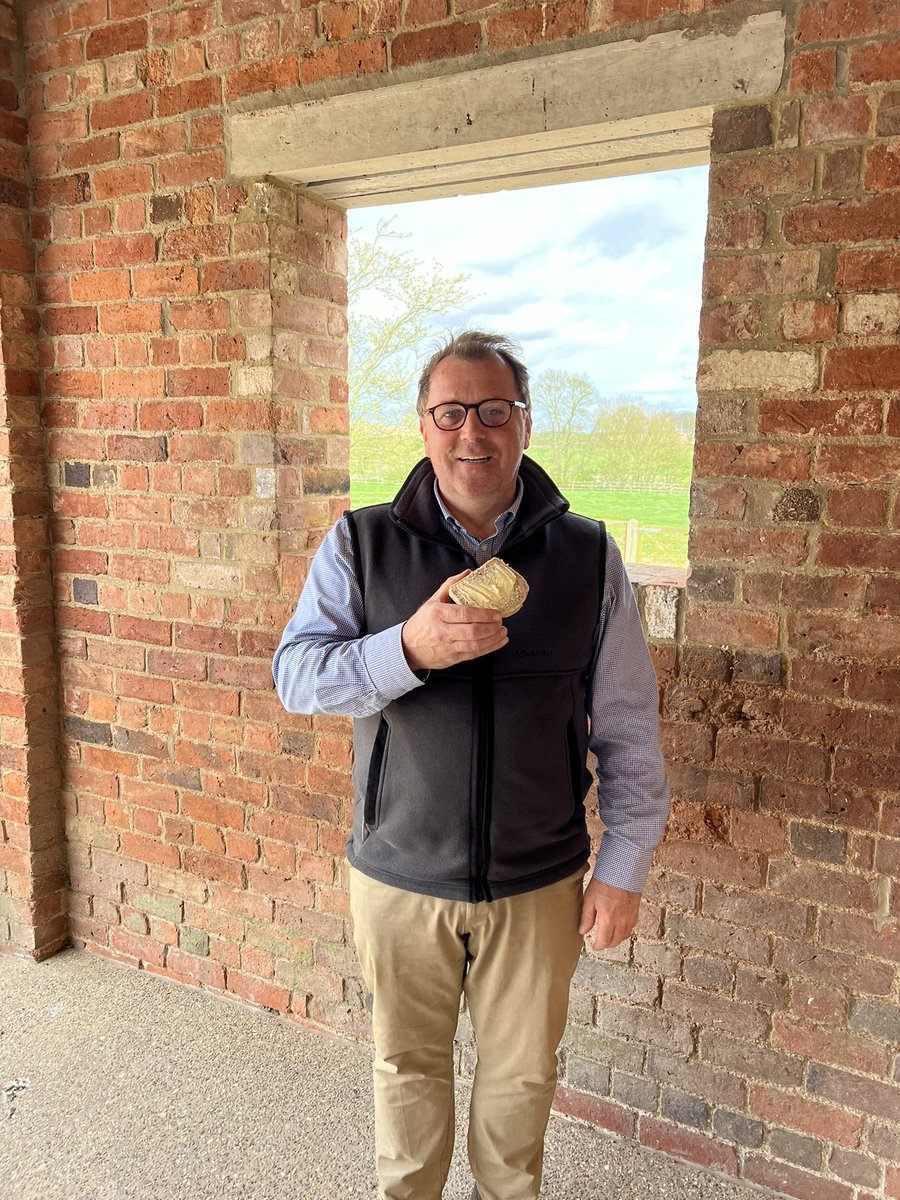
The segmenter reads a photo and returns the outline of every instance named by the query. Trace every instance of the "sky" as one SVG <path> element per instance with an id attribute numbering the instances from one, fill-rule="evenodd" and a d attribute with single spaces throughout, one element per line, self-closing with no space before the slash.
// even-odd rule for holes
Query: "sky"
<path id="1" fill-rule="evenodd" d="M 394 230 L 411 235 L 397 246 L 425 262 L 438 260 L 448 272 L 468 275 L 470 291 L 478 296 L 465 312 L 447 314 L 435 323 L 435 333 L 476 327 L 507 334 L 522 344 L 532 376 L 550 368 L 588 375 L 603 396 L 641 395 L 648 406 L 694 410 L 702 263 L 707 204 L 707 167 L 679 170 L 350 211 L 350 229 L 373 236 L 379 220 L 394 216 Z"/>

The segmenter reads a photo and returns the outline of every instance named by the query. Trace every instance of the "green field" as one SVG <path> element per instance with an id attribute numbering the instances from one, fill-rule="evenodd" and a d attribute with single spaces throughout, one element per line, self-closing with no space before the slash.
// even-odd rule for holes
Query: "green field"
<path id="1" fill-rule="evenodd" d="M 683 567 L 687 565 L 688 517 L 688 494 L 610 492 L 595 490 L 568 489 L 566 493 L 573 511 L 604 520 L 620 547 L 624 547 L 626 521 L 637 520 L 639 524 L 637 563 Z M 356 508 L 393 499 L 400 481 L 396 484 L 351 484 L 351 505 Z"/>

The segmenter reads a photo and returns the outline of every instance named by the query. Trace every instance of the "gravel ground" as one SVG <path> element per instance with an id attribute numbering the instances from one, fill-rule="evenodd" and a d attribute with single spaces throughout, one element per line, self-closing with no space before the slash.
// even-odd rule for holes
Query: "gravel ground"
<path id="1" fill-rule="evenodd" d="M 271 1014 L 80 951 L 68 950 L 42 963 L 8 953 L 0 954 L 0 1200 L 375 1200 L 377 1190 L 372 1170 L 369 1053 L 365 1046 L 303 1028 Z M 756 1200 L 771 1194 L 678 1162 L 574 1121 L 553 1116 L 548 1137 L 543 1195 L 553 1200 Z M 445 1194 L 446 1200 L 468 1200 L 472 1183 L 465 1163 L 463 1134 Z M 460 1118 L 463 1122 L 468 1098 L 460 1088 Z"/>

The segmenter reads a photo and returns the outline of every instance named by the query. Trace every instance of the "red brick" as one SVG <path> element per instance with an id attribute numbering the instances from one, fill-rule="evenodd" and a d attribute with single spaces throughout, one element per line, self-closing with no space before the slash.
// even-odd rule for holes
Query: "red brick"
<path id="1" fill-rule="evenodd" d="M 223 225 L 202 225 L 179 229 L 173 229 L 166 232 L 163 241 L 165 258 L 180 260 L 187 258 L 221 258 L 229 252 L 229 229 Z"/>
<path id="2" fill-rule="evenodd" d="M 802 531 L 734 528 L 714 528 L 695 525 L 691 530 L 690 541 L 690 560 L 695 563 L 718 561 L 765 564 L 771 566 L 797 566 L 803 564 L 807 557 L 807 536 Z"/>
<path id="3" fill-rule="evenodd" d="M 64 166 L 70 169 L 76 169 L 116 160 L 119 155 L 119 133 L 110 133 L 76 142 L 63 148 L 62 159 Z"/>
<path id="4" fill-rule="evenodd" d="M 152 168 L 148 165 L 113 168 L 94 172 L 93 181 L 94 196 L 101 200 L 151 192 L 153 188 L 153 177 Z"/>
<path id="5" fill-rule="evenodd" d="M 768 884 L 772 891 L 798 900 L 815 902 L 817 904 L 869 910 L 874 904 L 873 890 L 868 881 L 858 876 L 851 876 L 843 869 L 828 869 L 821 864 L 795 865 L 779 860 L 770 862 Z"/>
<path id="6" fill-rule="evenodd" d="M 173 327 L 180 331 L 214 330 L 227 329 L 230 319 L 229 308 L 226 300 L 199 300 L 190 302 L 172 302 L 169 307 L 169 318 Z"/>
<path id="7" fill-rule="evenodd" d="M 157 333 L 161 330 L 162 314 L 161 303 L 126 303 L 124 304 L 103 304 L 98 309 L 101 330 L 106 333 L 135 333 L 142 332 Z"/>
<path id="8" fill-rule="evenodd" d="M 477 23 L 458 23 L 434 29 L 426 29 L 414 32 L 402 33 L 394 37 L 391 43 L 391 60 L 394 68 L 474 53 L 479 47 L 481 39 L 481 26 Z"/>
<path id="9" fill-rule="evenodd" d="M 274 984 L 268 983 L 252 978 L 232 969 L 228 969 L 226 975 L 226 989 L 254 1004 L 282 1013 L 288 1010 L 290 999 L 290 993 L 288 989 Z"/>
<path id="10" fill-rule="evenodd" d="M 352 37 L 359 27 L 359 11 L 355 4 L 323 2 L 320 6 L 319 18 L 321 31 L 327 41 L 344 41 Z"/>
<path id="11" fill-rule="evenodd" d="M 165 951 L 165 946 L 148 937 L 129 932 L 123 928 L 116 928 L 111 931 L 110 938 L 110 946 L 121 954 L 138 960 L 146 964 L 161 967 L 164 961 Z"/>
<path id="12" fill-rule="evenodd" d="M 853 437 L 877 435 L 881 431 L 882 405 L 880 399 L 866 397 L 835 400 L 789 399 L 761 399 L 759 405 L 759 432 L 766 434 L 775 432 L 816 437 Z"/>
<path id="13" fill-rule="evenodd" d="M 763 1085 L 756 1085 L 751 1088 L 749 1103 L 751 1112 L 760 1118 L 851 1148 L 858 1145 L 862 1124 L 859 1117 L 809 1099 L 795 1092 L 782 1092 Z"/>
<path id="14" fill-rule="evenodd" d="M 779 326 L 782 337 L 787 341 L 800 342 L 819 342 L 832 340 L 836 334 L 838 307 L 836 303 L 810 300 L 798 300 L 788 303 L 780 313 Z"/>
<path id="15" fill-rule="evenodd" d="M 810 93 L 831 92 L 836 84 L 836 51 L 834 47 L 828 47 L 821 50 L 794 53 L 791 63 L 790 90 Z"/>
<path id="16" fill-rule="evenodd" d="M 853 346 L 829 350 L 824 368 L 824 384 L 825 388 L 844 389 L 848 391 L 886 390 L 894 388 L 900 372 L 900 346 Z"/>
<path id="17" fill-rule="evenodd" d="M 387 67 L 387 53 L 384 40 L 379 38 L 350 41 L 336 46 L 329 46 L 315 51 L 314 55 L 302 59 L 300 67 L 301 83 L 305 85 L 333 78 L 351 75 L 385 71 Z"/>
<path id="18" fill-rule="evenodd" d="M 861 536 L 857 533 L 844 535 L 821 533 L 815 563 L 824 566 L 850 568 L 865 570 L 887 570 L 900 571 L 900 540 L 895 536 Z"/>
<path id="19" fill-rule="evenodd" d="M 874 250 L 865 249 L 839 251 L 836 272 L 836 285 L 843 290 L 854 292 L 887 291 L 900 289 L 900 251 L 883 249 Z"/>
<path id="20" fill-rule="evenodd" d="M 297 55 L 291 54 L 280 58 L 230 71 L 225 78 L 225 100 L 229 103 L 243 96 L 269 91 L 274 91 L 297 86 L 299 80 Z M 367 45 L 367 43 L 353 43 L 357 45 Z"/>
<path id="21" fill-rule="evenodd" d="M 900 931 L 896 925 L 888 924 L 878 930 L 872 918 L 839 912 L 830 912 L 821 914 L 819 937 L 824 944 L 840 950 L 854 951 L 900 963 Z M 875 1052 L 883 1054 L 883 1047 L 879 1050 L 876 1044 L 859 1039 L 858 1056 L 854 1059 L 848 1055 L 842 1060 L 816 1055 L 823 1061 L 835 1063 L 864 1073 L 884 1075 L 887 1063 L 880 1057 L 872 1058 Z M 889 842 L 885 839 L 880 842 L 881 847 L 887 846 Z"/>
<path id="22" fill-rule="evenodd" d="M 171 369 L 166 372 L 166 395 L 174 397 L 215 396 L 227 396 L 230 390 L 230 371 L 228 367 L 211 367 L 182 370 Z"/>
<path id="23" fill-rule="evenodd" d="M 28 137 L 33 146 L 44 146 L 75 141 L 87 135 L 87 124 L 85 111 L 79 108 L 64 112 L 53 112 L 35 113 L 29 125 Z"/>
<path id="24" fill-rule="evenodd" d="M 269 281 L 269 267 L 267 262 L 251 259 L 245 260 L 204 263 L 202 270 L 202 289 L 203 293 L 230 291 L 252 291 L 267 288 Z"/>
<path id="25" fill-rule="evenodd" d="M 139 234 L 130 236 L 96 239 L 94 243 L 94 255 L 96 264 L 101 267 L 116 266 L 124 266 L 154 261 L 156 250 L 155 239 L 149 234 Z"/>
<path id="26" fill-rule="evenodd" d="M 159 266 L 137 269 L 133 274 L 135 295 L 142 298 L 196 295 L 198 291 L 198 272 L 196 267 L 182 266 Z"/>
<path id="27" fill-rule="evenodd" d="M 169 87 L 160 89 L 157 98 L 157 116 L 163 118 L 178 115 L 188 111 L 212 107 L 221 104 L 221 84 L 216 76 L 207 76 L 200 79 L 192 80 Z"/>
<path id="28" fill-rule="evenodd" d="M 128 298 L 130 290 L 130 280 L 127 270 L 107 270 L 73 275 L 71 279 L 71 293 L 74 300 L 83 301 L 123 300 Z"/>
<path id="29" fill-rule="evenodd" d="M 900 91 L 890 91 L 883 94 L 879 102 L 876 124 L 876 132 L 878 136 L 894 136 L 900 134 Z"/>
<path id="30" fill-rule="evenodd" d="M 147 24 L 143 19 L 112 24 L 93 30 L 88 36 L 85 46 L 85 56 L 88 61 L 97 59 L 104 60 L 117 55 L 144 48 L 147 43 Z"/>
<path id="31" fill-rule="evenodd" d="M 691 642 L 710 645 L 725 645 L 735 647 L 776 647 L 779 640 L 779 620 L 777 615 L 771 614 L 748 612 L 738 609 L 726 607 L 700 608 L 694 605 L 688 612 L 685 636 Z"/>
<path id="32" fill-rule="evenodd" d="M 186 131 L 183 122 L 174 121 L 163 124 L 154 124 L 124 131 L 121 136 L 122 154 L 123 159 L 130 160 L 157 157 L 186 149 L 187 145 Z"/>
<path id="33" fill-rule="evenodd" d="M 896 1087 L 846 1071 L 818 1064 L 811 1064 L 807 1077 L 807 1090 L 868 1116 L 880 1116 L 896 1122 L 900 1116 L 900 1093 Z"/>
<path id="34" fill-rule="evenodd" d="M 797 1197 L 801 1200 L 852 1200 L 856 1190 L 849 1185 L 835 1181 L 824 1179 L 820 1173 L 813 1173 L 756 1155 L 746 1155 L 742 1177 L 775 1192 Z"/>
<path id="35" fill-rule="evenodd" d="M 634 1114 L 621 1106 L 594 1096 L 588 1096 L 558 1084 L 555 1092 L 554 1107 L 556 1111 L 587 1121 L 624 1137 L 633 1137 L 636 1119 Z"/>
<path id="36" fill-rule="evenodd" d="M 873 614 L 880 615 L 900 616 L 900 580 L 883 578 L 872 578 L 868 603 L 869 609 Z M 894 522 L 896 526 L 900 517 L 895 511 Z"/>
<path id="37" fill-rule="evenodd" d="M 698 1163 L 704 1166 L 736 1174 L 738 1161 L 736 1149 L 712 1138 L 654 1118 L 642 1115 L 640 1119 L 638 1139 L 641 1143 L 675 1157 Z"/>
<path id="38" fill-rule="evenodd" d="M 136 92 L 124 96 L 106 100 L 97 100 L 91 106 L 91 129 L 95 131 L 139 123 L 150 119 L 152 115 L 152 96 L 146 92 Z"/>
<path id="39" fill-rule="evenodd" d="M 865 701 L 892 703 L 900 692 L 900 668 L 878 667 L 853 667 L 849 673 L 847 694 L 853 699 Z M 900 836 L 900 825 L 898 825 L 896 836 Z M 889 807 L 884 815 L 890 815 Z M 883 832 L 891 832 L 886 827 Z"/>
<path id="40" fill-rule="evenodd" d="M 878 239 L 893 240 L 900 225 L 900 193 L 888 192 L 858 200 L 838 201 L 830 200 L 798 205 L 790 209 L 784 216 L 783 229 L 786 240 L 795 244 L 852 242 Z"/>
<path id="41" fill-rule="evenodd" d="M 896 31 L 899 25 L 893 0 L 825 0 L 819 3 L 806 3 L 799 9 L 796 37 L 798 43 L 837 41 Z"/>
<path id="42" fill-rule="evenodd" d="M 224 153 L 221 149 L 193 154 L 174 156 L 162 159 L 157 165 L 157 176 L 162 187 L 169 187 L 203 182 L 209 179 L 223 178 L 225 173 Z"/>
<path id="43" fill-rule="evenodd" d="M 407 0 L 404 25 L 412 28 L 444 21 L 449 15 L 449 0 Z M 461 0 L 457 0 L 455 7 L 457 13 L 464 14 L 474 7 L 478 8 L 485 7 L 485 0 Z"/>
<path id="44" fill-rule="evenodd" d="M 807 103 L 804 118 L 804 131 L 807 142 L 814 143 L 862 138 L 869 132 L 872 120 L 872 112 L 865 96 L 857 95 L 834 98 L 818 98 Z"/>
<path id="45" fill-rule="evenodd" d="M 707 231 L 707 249 L 756 249 L 762 245 L 765 231 L 765 213 L 755 205 L 746 205 L 738 208 L 710 213 Z"/>
<path id="46" fill-rule="evenodd" d="M 749 770 L 759 774 L 764 763 L 764 774 L 781 778 L 816 781 L 824 779 L 828 764 L 827 753 L 819 747 L 802 745 L 790 740 L 764 736 L 736 728 L 719 730 L 716 748 L 716 764 L 727 770 Z"/>
<path id="47" fill-rule="evenodd" d="M 704 270 L 704 295 L 709 298 L 714 297 L 730 298 L 763 294 L 791 294 L 814 291 L 817 287 L 819 264 L 818 253 L 809 251 L 790 251 L 781 253 L 708 258 Z"/>
<path id="48" fill-rule="evenodd" d="M 887 42 L 875 42 L 850 48 L 850 61 L 849 76 L 851 83 L 894 83 L 900 76 L 900 40 L 892 40 Z"/>
<path id="49" fill-rule="evenodd" d="M 788 446 L 766 443 L 737 444 L 721 442 L 701 442 L 695 448 L 694 470 L 696 478 L 725 477 L 772 479 L 785 481 L 804 480 L 809 478 L 809 451 L 803 446 Z"/>
<path id="50" fill-rule="evenodd" d="M 731 199 L 739 200 L 776 195 L 806 193 L 812 190 L 815 168 L 815 160 L 812 154 L 798 151 L 742 158 L 726 158 L 713 164 L 710 170 L 710 204 Z"/>
<path id="51" fill-rule="evenodd" d="M 848 749 L 838 749 L 835 755 L 834 776 L 837 783 L 857 787 L 882 788 L 887 791 L 897 791 L 897 785 L 900 780 L 900 756 L 861 751 L 856 753 Z M 875 623 L 885 618 L 870 617 L 870 622 Z M 878 657 L 877 651 L 870 657 Z"/>
<path id="52" fill-rule="evenodd" d="M 861 959 L 856 955 L 834 951 L 817 944 L 777 938 L 774 945 L 773 966 L 777 969 L 789 972 L 794 979 L 798 977 L 815 980 L 826 985 L 838 979 L 844 987 L 880 996 L 890 995 L 894 971 L 891 965 Z M 843 1020 L 843 1007 L 837 1019 Z"/>
<path id="53" fill-rule="evenodd" d="M 822 176 L 822 195 L 837 195 L 858 190 L 862 164 L 862 154 L 859 146 L 851 146 L 824 153 L 824 162 Z"/>
<path id="54" fill-rule="evenodd" d="M 489 50 L 499 51 L 535 45 L 543 41 L 571 38 L 586 31 L 586 0 L 567 0 L 562 3 L 544 4 L 528 8 L 519 8 L 488 19 L 486 26 Z"/>
<path id="55" fill-rule="evenodd" d="M 900 448 L 889 444 L 885 446 L 822 445 L 818 451 L 818 478 L 838 481 L 844 484 L 896 483 L 900 475 Z"/>
<path id="56" fill-rule="evenodd" d="M 865 185 L 868 189 L 875 190 L 900 187 L 900 142 L 894 142 L 889 144 L 879 143 L 872 146 L 868 152 L 865 177 Z"/>

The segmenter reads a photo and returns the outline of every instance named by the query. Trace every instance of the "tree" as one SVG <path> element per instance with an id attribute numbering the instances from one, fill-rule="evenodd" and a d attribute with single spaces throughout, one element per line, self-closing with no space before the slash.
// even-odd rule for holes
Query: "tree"
<path id="1" fill-rule="evenodd" d="M 551 369 L 543 372 L 533 380 L 531 389 L 535 428 L 546 435 L 540 439 L 547 454 L 550 473 L 560 481 L 570 481 L 576 473 L 584 454 L 584 433 L 590 431 L 596 420 L 601 403 L 596 387 L 587 376 Z"/>
<path id="2" fill-rule="evenodd" d="M 664 484 L 682 484 L 689 481 L 691 472 L 692 438 L 684 429 L 682 415 L 644 409 L 633 403 L 625 403 L 600 410 L 595 421 L 593 442 L 598 475 L 612 481 Z"/>
<path id="3" fill-rule="evenodd" d="M 411 390 L 420 369 L 420 357 L 434 318 L 462 309 L 475 297 L 466 289 L 467 275 L 447 273 L 438 263 L 425 264 L 410 253 L 398 250 L 389 243 L 405 236 L 393 230 L 393 219 L 379 221 L 374 239 L 352 234 L 349 240 L 348 292 L 349 296 L 349 402 L 352 421 L 384 428 L 408 415 Z"/>

